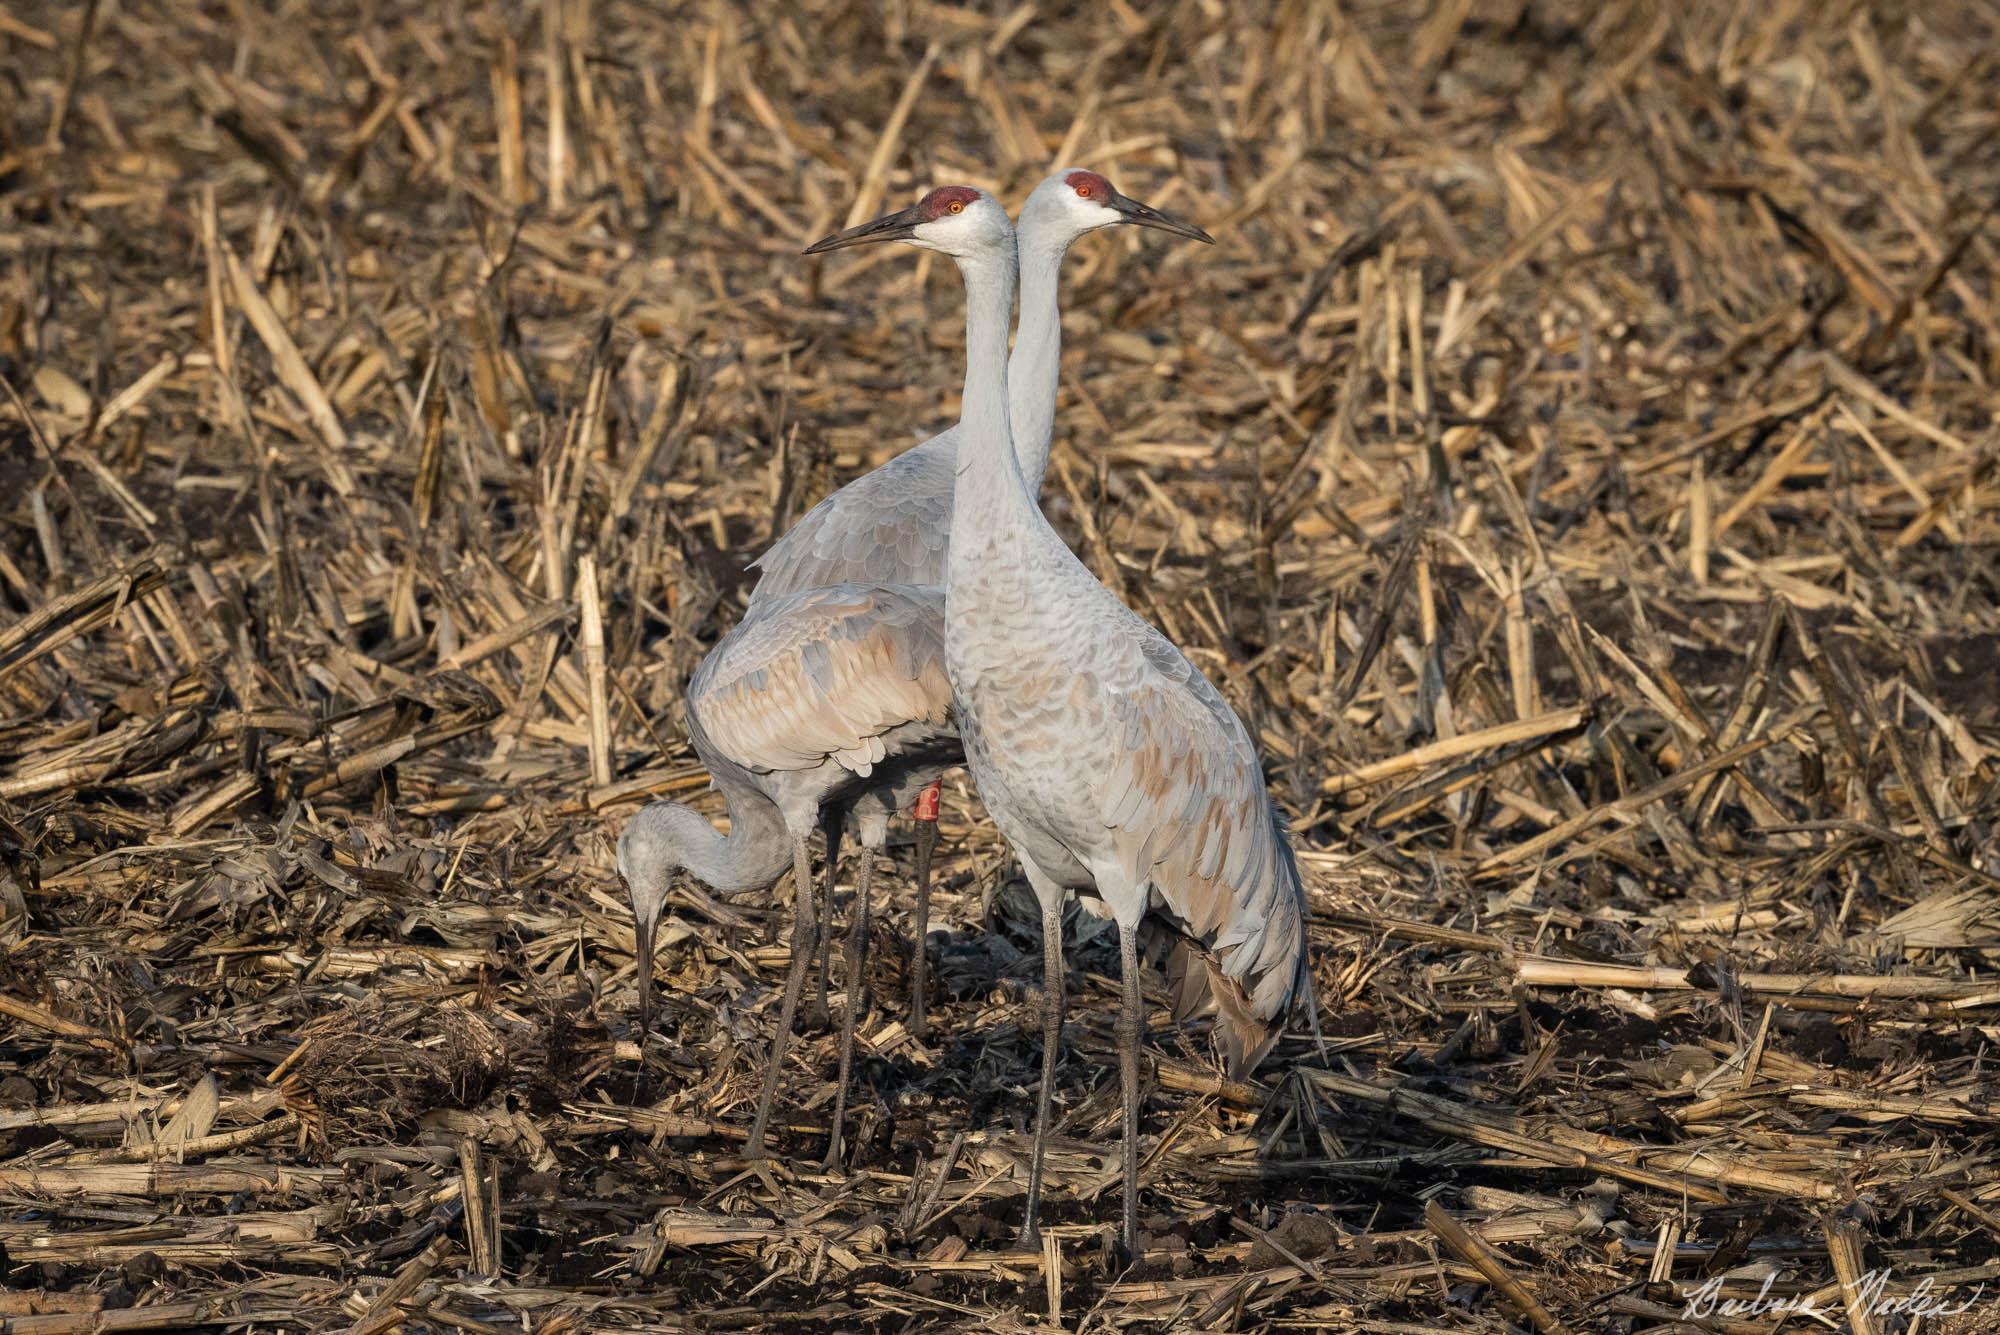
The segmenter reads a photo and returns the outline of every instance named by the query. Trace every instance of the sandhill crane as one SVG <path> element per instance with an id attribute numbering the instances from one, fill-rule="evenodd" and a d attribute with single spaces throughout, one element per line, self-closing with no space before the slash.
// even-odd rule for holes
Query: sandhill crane
<path id="1" fill-rule="evenodd" d="M 789 862 L 794 874 L 794 927 L 781 1010 L 746 1154 L 760 1155 L 806 972 L 822 928 L 815 920 L 808 839 L 824 814 L 856 813 L 864 852 L 858 877 L 856 921 L 845 955 L 848 991 L 840 1038 L 840 1087 L 827 1156 L 829 1168 L 839 1160 L 874 854 L 882 848 L 888 819 L 962 756 L 952 723 L 943 649 L 943 594 L 937 589 L 849 583 L 793 593 L 760 603 L 710 651 L 689 682 L 686 719 L 691 740 L 727 804 L 731 831 L 724 837 L 696 810 L 675 802 L 653 802 L 630 818 L 619 839 L 618 866 L 630 889 L 636 923 L 641 1041 L 650 1027 L 652 961 L 656 928 L 674 872 L 684 869 L 717 891 L 764 890 L 777 882 Z"/>
<path id="2" fill-rule="evenodd" d="M 750 605 L 809 587 L 848 581 L 944 586 L 959 426 L 954 425 L 826 496 L 752 564 L 762 572 L 750 596 Z M 1018 225 L 1020 328 L 1007 368 L 1014 445 L 1029 494 L 1038 496 L 1050 453 L 1061 356 L 1060 285 L 1062 263 L 1072 243 L 1091 232 L 1121 223 L 1151 228 L 1204 242 L 1213 241 L 1202 229 L 1123 195 L 1102 174 L 1067 167 L 1043 179 L 1023 204 Z M 919 802 L 916 854 L 916 900 L 910 1030 L 920 1038 L 925 1034 L 929 867 L 936 840 L 936 789 Z M 820 916 L 829 917 L 837 830 L 828 828 L 829 863 Z M 819 1013 L 823 1013 L 828 967 L 821 956 Z M 839 248 L 830 241 L 807 250 L 808 254 Z"/>
<path id="3" fill-rule="evenodd" d="M 1233 1077 L 1248 1073 L 1269 1049 L 1296 998 L 1310 1007 L 1302 885 L 1284 828 L 1270 801 L 1256 748 L 1226 701 L 1176 647 L 1107 590 L 1060 540 L 1030 493 L 1009 437 L 1006 340 L 1017 252 L 1005 212 L 989 196 L 959 186 L 932 191 L 919 205 L 866 224 L 820 245 L 906 240 L 955 258 L 967 288 L 967 368 L 946 573 L 946 661 L 969 768 L 989 812 L 1018 855 L 1042 909 L 1045 957 L 1043 1069 L 1022 1241 L 1033 1244 L 1063 1007 L 1061 913 L 1068 888 L 1099 896 L 1119 927 L 1123 998 L 1117 1027 L 1123 1092 L 1123 1242 L 1129 1253 L 1136 1245 L 1138 1053 L 1143 1017 L 1137 965 L 1138 931 L 1148 914 L 1181 932 L 1199 953 L 1219 1015 L 1214 1034 Z"/>

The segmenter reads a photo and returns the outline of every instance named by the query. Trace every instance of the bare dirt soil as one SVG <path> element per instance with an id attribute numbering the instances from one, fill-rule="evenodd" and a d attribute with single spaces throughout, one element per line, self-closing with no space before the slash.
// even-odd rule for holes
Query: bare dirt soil
<path id="1" fill-rule="evenodd" d="M 2000 987 L 1999 526 L 2000 16 L 1990 4 L 1119 3 L 1090 5 L 205 2 L 0 3 L 0 1331 L 1169 1330 L 1903 1332 L 1924 1282 L 1927 1334 L 2000 1326 L 2000 1156 L 1991 1075 Z M 632 927 L 610 851 L 622 819 L 654 796 L 712 804 L 678 714 L 686 674 L 741 611 L 745 563 L 821 494 L 953 418 L 963 311 L 951 266 L 901 250 L 802 260 L 810 239 L 957 180 L 1018 200 L 1053 166 L 1076 164 L 1215 233 L 1213 248 L 1123 228 L 1075 247 L 1049 513 L 1096 572 L 1196 658 L 1253 726 L 1302 851 L 1329 1052 L 1290 1036 L 1251 1084 L 1229 1085 L 1153 993 L 1140 1258 L 1116 1261 L 1115 955 L 1078 922 L 1045 1250 L 1014 1252 L 1035 1083 L 1038 932 L 1030 900 L 962 775 L 946 788 L 931 1041 L 906 1033 L 907 846 L 882 865 L 849 1159 L 822 1171 L 835 1043 L 816 1031 L 794 1048 L 774 1161 L 740 1159 L 784 967 L 784 886 L 725 931 L 690 898 L 669 908 L 657 1033 L 636 1043 Z"/>

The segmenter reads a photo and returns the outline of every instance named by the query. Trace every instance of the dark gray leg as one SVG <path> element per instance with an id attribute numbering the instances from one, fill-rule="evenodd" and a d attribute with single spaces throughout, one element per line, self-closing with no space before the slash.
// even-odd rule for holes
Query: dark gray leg
<path id="1" fill-rule="evenodd" d="M 817 947 L 818 928 L 815 920 L 809 842 L 803 835 L 794 840 L 794 898 L 795 914 L 790 961 L 777 1031 L 773 1037 L 766 1076 L 745 1152 L 747 1157 L 756 1158 L 763 1156 L 763 1142 L 782 1069 L 783 1058 L 790 1041 L 808 961 Z"/>
<path id="2" fill-rule="evenodd" d="M 866 989 L 865 971 L 870 919 L 870 896 L 875 850 L 864 847 L 857 882 L 852 925 L 844 955 L 844 972 L 846 995 L 839 1038 L 838 1086 L 830 1138 L 824 1166 L 829 1170 L 837 1170 L 842 1160 L 844 1124 L 857 1018 L 863 1008 Z"/>
<path id="3" fill-rule="evenodd" d="M 1139 1052 L 1143 1029 L 1143 1008 L 1136 946 L 1137 926 L 1119 921 L 1123 1001 L 1116 1029 L 1119 1046 L 1123 1103 L 1123 1135 L 1122 1154 L 1123 1196 L 1122 1243 L 1129 1259 L 1136 1256 L 1137 1178 L 1137 1146 L 1140 1098 Z"/>
<path id="4" fill-rule="evenodd" d="M 913 949 L 910 974 L 912 994 L 909 1027 L 911 1034 L 921 1042 L 927 1037 L 926 1013 L 928 982 L 927 937 L 928 927 L 931 866 L 933 854 L 939 838 L 934 804 L 930 807 L 931 815 L 926 819 L 921 798 L 918 805 L 915 852 L 916 866 L 916 900 Z"/>
<path id="5" fill-rule="evenodd" d="M 821 891 L 819 919 L 822 926 L 819 936 L 818 964 L 819 974 L 817 997 L 807 1010 L 806 1025 L 816 1031 L 830 1027 L 830 1011 L 829 1006 L 831 937 L 834 920 L 833 905 L 840 847 L 844 826 L 843 813 L 834 808 L 822 813 L 822 826 L 826 849 L 826 871 Z"/>
<path id="6" fill-rule="evenodd" d="M 1041 1243 L 1037 1222 L 1043 1178 L 1043 1163 L 1064 1013 L 1064 972 L 1062 930 L 1062 897 L 1060 893 L 1042 898 L 1045 978 L 1043 1008 L 1044 1051 L 1025 1215 L 1018 1245 L 1024 1250 L 1039 1249 Z"/>

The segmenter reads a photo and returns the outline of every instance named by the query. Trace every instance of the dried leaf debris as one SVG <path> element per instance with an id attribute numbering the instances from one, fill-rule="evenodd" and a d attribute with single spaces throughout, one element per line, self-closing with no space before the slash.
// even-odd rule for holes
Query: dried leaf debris
<path id="1" fill-rule="evenodd" d="M 641 5 L 627 1 L 253 6 L 0 4 L 0 610 L 0 1330 L 1153 1329 L 1903 1331 L 1926 1293 L 1925 1332 L 1991 1330 L 2000 1275 L 2000 1138 L 1987 1062 L 2000 1031 L 2000 538 L 1998 20 L 1988 6 L 1559 4 Z M 773 904 L 685 895 L 665 925 L 661 1032 L 634 1044 L 632 933 L 609 849 L 622 816 L 655 795 L 706 802 L 676 703 L 693 664 L 740 612 L 747 560 L 820 494 L 950 420 L 962 347 L 956 278 L 915 255 L 804 262 L 801 244 L 933 181 L 968 180 L 1013 198 L 1069 162 L 1207 226 L 1214 249 L 1114 233 L 1080 243 L 1068 269 L 1064 394 L 1047 507 L 1095 571 L 1207 669 L 1260 735 L 1307 870 L 1330 1057 L 1289 1039 L 1255 1086 L 1225 1082 L 1155 1001 L 1139 1262 L 1113 1260 L 1112 957 L 1082 921 L 1044 1251 L 1014 1252 L 1034 1076 L 1035 912 L 965 782 L 947 792 L 933 1039 L 901 1027 L 903 905 L 888 875 L 848 1171 L 819 1172 L 833 1043 L 800 1043 L 772 1163 L 739 1159 L 784 957 Z"/>

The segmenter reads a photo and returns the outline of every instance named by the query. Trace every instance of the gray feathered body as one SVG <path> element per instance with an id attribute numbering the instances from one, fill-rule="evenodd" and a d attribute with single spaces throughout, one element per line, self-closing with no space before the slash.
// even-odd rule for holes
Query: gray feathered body
<path id="1" fill-rule="evenodd" d="M 753 791 L 776 807 L 795 836 L 811 832 L 820 808 L 839 803 L 861 804 L 864 822 L 883 817 L 909 802 L 938 772 L 961 761 L 944 661 L 942 592 L 935 588 L 849 583 L 775 596 L 756 606 L 708 655 L 689 682 L 687 716 L 692 744 L 724 791 Z"/>
<path id="2" fill-rule="evenodd" d="M 1197 948 L 1223 1022 L 1217 1031 L 1233 1072 L 1247 1072 L 1272 1042 L 1292 1001 L 1304 989 L 1304 892 L 1289 842 L 1267 792 L 1257 750 L 1232 708 L 1179 650 L 1099 583 L 1046 526 L 1023 532 L 1023 526 L 971 536 L 961 527 L 947 614 L 947 651 L 967 756 L 986 807 L 1019 854 L 1055 883 L 1102 896 L 1115 915 L 1124 897 L 1145 894 L 1144 912 L 1164 920 Z"/>

